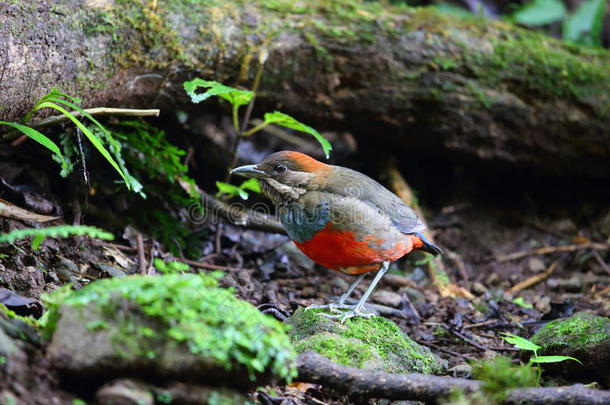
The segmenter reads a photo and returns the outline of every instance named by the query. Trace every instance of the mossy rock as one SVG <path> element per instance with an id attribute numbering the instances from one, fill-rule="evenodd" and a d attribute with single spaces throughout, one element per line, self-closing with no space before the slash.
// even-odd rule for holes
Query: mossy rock
<path id="1" fill-rule="evenodd" d="M 604 383 L 610 384 L 610 319 L 587 313 L 578 313 L 566 319 L 559 319 L 548 323 L 530 339 L 541 347 L 538 351 L 538 355 L 561 355 L 574 357 L 581 361 L 582 365 L 574 361 L 565 361 L 557 363 L 542 364 L 548 371 L 571 376 L 590 376 L 596 378 L 601 378 Z"/>
<path id="2" fill-rule="evenodd" d="M 217 278 L 204 275 L 185 275 L 174 274 L 161 276 L 135 276 L 97 281 L 77 291 L 61 289 L 50 296 L 45 335 L 51 339 L 47 354 L 54 366 L 67 376 L 82 378 L 137 377 L 152 380 L 194 381 L 200 383 L 222 384 L 240 389 L 265 384 L 278 379 L 289 379 L 297 374 L 294 363 L 296 354 L 285 332 L 286 326 L 260 312 L 250 304 L 235 298 L 230 290 L 217 287 Z"/>
<path id="3" fill-rule="evenodd" d="M 444 370 L 440 359 L 431 353 L 429 349 L 416 343 L 403 333 L 397 325 L 391 321 L 381 317 L 366 318 L 353 318 L 348 320 L 343 324 L 319 315 L 320 310 L 305 311 L 299 308 L 286 322 L 293 327 L 288 333 L 298 352 L 315 351 L 335 362 L 343 365 L 375 370 L 381 370 L 392 373 L 417 373 L 436 374 L 440 373 Z"/>

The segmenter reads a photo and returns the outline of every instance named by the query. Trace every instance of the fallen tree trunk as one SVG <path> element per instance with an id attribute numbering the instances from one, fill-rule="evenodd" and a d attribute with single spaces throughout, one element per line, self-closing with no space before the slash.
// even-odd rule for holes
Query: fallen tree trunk
<path id="1" fill-rule="evenodd" d="M 64 0 L 53 3 L 38 0 L 0 2 L 0 119 L 19 121 L 39 97 L 53 87 L 82 98 L 86 106 L 161 107 L 164 115 L 178 109 L 194 111 L 182 89 L 182 81 L 198 76 L 234 84 L 250 85 L 254 73 L 256 56 L 262 47 L 270 50 L 258 100 L 268 106 L 278 106 L 320 129 L 350 130 L 360 138 L 372 137 L 383 146 L 399 147 L 411 151 L 431 150 L 456 159 L 467 157 L 504 162 L 556 174 L 574 173 L 601 177 L 610 175 L 610 52 L 577 48 L 503 23 L 450 17 L 425 9 L 388 9 L 376 3 L 362 3 L 356 0 L 295 2 L 291 1 L 157 1 Z"/>
<path id="2" fill-rule="evenodd" d="M 471 393 L 481 389 L 482 382 L 460 378 L 443 377 L 420 374 L 392 374 L 379 371 L 363 370 L 358 368 L 339 365 L 314 352 L 306 352 L 299 355 L 298 360 L 298 381 L 316 383 L 356 397 L 437 402 L 449 396 L 452 392 L 460 390 L 466 393 Z M 502 403 L 508 405 L 526 404 L 535 405 L 606 404 L 610 403 L 610 391 L 598 390 L 587 388 L 581 385 L 563 387 L 541 388 L 528 388 L 514 389 L 508 392 L 506 398 Z"/>

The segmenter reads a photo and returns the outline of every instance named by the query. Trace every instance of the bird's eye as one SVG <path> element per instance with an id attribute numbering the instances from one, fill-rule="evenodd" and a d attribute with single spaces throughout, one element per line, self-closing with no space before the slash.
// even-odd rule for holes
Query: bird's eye
<path id="1" fill-rule="evenodd" d="M 279 174 L 284 173 L 287 169 L 288 168 L 284 165 L 280 164 L 280 165 L 275 166 L 274 171 L 275 173 Z"/>

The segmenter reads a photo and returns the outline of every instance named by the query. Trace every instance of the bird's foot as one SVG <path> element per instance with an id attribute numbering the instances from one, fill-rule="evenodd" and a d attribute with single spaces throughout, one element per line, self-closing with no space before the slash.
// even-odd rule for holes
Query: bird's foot
<path id="1" fill-rule="evenodd" d="M 350 305 L 337 302 L 333 303 L 327 304 L 314 304 L 309 306 L 305 308 L 305 312 L 311 309 L 327 309 L 331 311 L 331 312 L 342 313 L 341 309 L 354 309 L 356 305 Z M 320 314 L 323 315 L 325 314 Z"/>
<path id="2" fill-rule="evenodd" d="M 370 318 L 376 315 L 375 314 L 362 311 L 362 309 L 356 307 L 352 307 L 354 308 L 344 313 L 336 314 L 320 314 L 320 315 L 330 319 L 339 319 L 340 322 L 343 323 L 348 319 L 355 317 L 359 317 Z"/>

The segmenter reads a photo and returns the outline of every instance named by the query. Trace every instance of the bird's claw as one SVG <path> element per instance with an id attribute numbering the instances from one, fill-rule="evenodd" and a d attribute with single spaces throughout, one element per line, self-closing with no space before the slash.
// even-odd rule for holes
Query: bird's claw
<path id="1" fill-rule="evenodd" d="M 355 317 L 359 317 L 370 318 L 376 315 L 372 313 L 364 312 L 358 308 L 354 308 L 346 312 L 338 314 L 326 314 L 320 313 L 319 315 L 323 316 L 330 319 L 339 319 L 340 323 L 344 323 L 348 319 Z"/>

